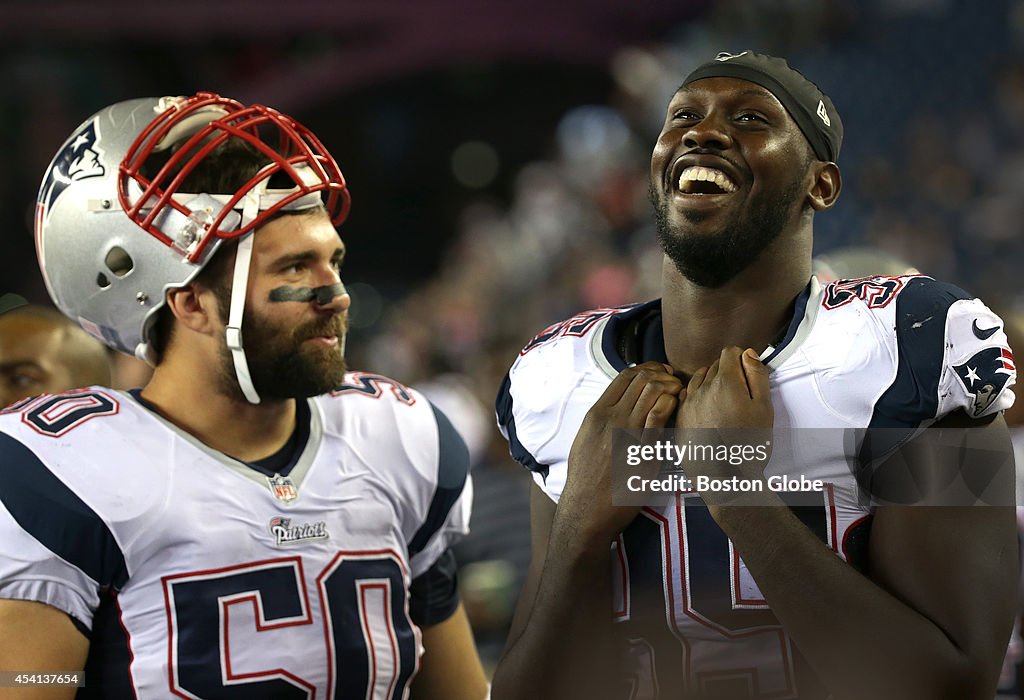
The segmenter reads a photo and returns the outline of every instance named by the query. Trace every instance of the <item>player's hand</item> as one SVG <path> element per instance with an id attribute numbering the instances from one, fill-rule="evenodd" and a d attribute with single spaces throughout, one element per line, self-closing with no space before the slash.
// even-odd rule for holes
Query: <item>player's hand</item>
<path id="1" fill-rule="evenodd" d="M 686 388 L 685 399 L 677 415 L 676 428 L 716 428 L 757 429 L 771 428 L 773 424 L 773 407 L 771 402 L 767 367 L 760 361 L 753 350 L 741 351 L 739 347 L 731 346 L 723 349 L 719 358 L 710 367 L 701 369 L 694 373 Z"/>
<path id="2" fill-rule="evenodd" d="M 672 367 L 656 362 L 648 362 L 624 370 L 613 380 L 587 414 L 570 450 L 567 479 L 556 513 L 556 518 L 572 528 L 579 544 L 606 547 L 636 516 L 640 506 L 612 506 L 612 440 L 615 429 L 661 429 L 668 425 L 679 404 L 680 394 L 684 392 L 682 382 L 672 374 Z M 657 465 L 651 465 L 652 477 L 657 471 Z"/>
<path id="3" fill-rule="evenodd" d="M 702 444 L 727 445 L 731 451 L 768 443 L 769 451 L 774 415 L 770 395 L 768 371 L 753 350 L 742 351 L 737 347 L 726 347 L 713 364 L 694 373 L 688 385 L 676 418 L 676 428 L 685 432 L 676 438 Z M 695 485 L 697 477 L 702 475 L 715 479 L 762 479 L 766 462 L 759 460 L 744 460 L 734 463 L 728 460 L 692 461 L 683 467 L 686 474 Z M 698 487 L 700 494 L 708 504 L 725 502 L 733 492 L 708 492 Z"/>

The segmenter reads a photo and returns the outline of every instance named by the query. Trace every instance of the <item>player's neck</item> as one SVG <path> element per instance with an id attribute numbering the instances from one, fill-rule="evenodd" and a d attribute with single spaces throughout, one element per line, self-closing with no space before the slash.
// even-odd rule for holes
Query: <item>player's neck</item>
<path id="1" fill-rule="evenodd" d="M 188 371 L 169 357 L 170 362 L 164 362 L 154 370 L 152 378 L 142 391 L 142 397 L 156 408 L 163 417 L 208 446 L 243 461 L 253 461 L 264 458 L 280 449 L 287 441 L 294 430 L 296 417 L 295 400 L 264 401 L 257 405 L 250 404 L 243 397 L 232 395 L 218 388 L 222 379 Z"/>
<path id="2" fill-rule="evenodd" d="M 709 365 L 718 358 L 723 348 L 732 345 L 742 348 L 752 347 L 758 352 L 775 343 L 792 318 L 794 301 L 807 284 L 810 277 L 810 257 L 800 255 L 783 258 L 768 251 L 760 259 L 720 288 L 712 289 L 698 286 L 683 276 L 672 261 L 666 258 L 663 265 L 663 294 L 662 305 L 665 348 L 668 360 L 677 371 L 689 376 L 698 369 Z"/>

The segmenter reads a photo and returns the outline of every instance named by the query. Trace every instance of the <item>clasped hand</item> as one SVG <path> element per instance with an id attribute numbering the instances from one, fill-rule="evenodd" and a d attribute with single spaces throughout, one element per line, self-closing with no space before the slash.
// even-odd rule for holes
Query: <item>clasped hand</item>
<path id="1" fill-rule="evenodd" d="M 680 465 L 690 481 L 709 505 L 728 503 L 738 492 L 734 486 L 739 482 L 763 481 L 767 461 L 759 455 L 770 455 L 773 415 L 767 368 L 752 350 L 741 351 L 738 347 L 727 347 L 713 364 L 694 373 L 685 390 L 685 399 L 679 406 L 675 420 L 678 442 L 715 446 L 715 459 L 691 459 Z M 724 488 L 706 488 L 708 482 L 715 484 L 725 484 Z M 729 458 L 721 459 L 725 453 Z"/>
<path id="2" fill-rule="evenodd" d="M 707 435 L 727 429 L 732 436 L 741 432 L 749 442 L 770 440 L 773 417 L 767 370 L 752 350 L 742 351 L 736 347 L 726 347 L 712 366 L 696 371 L 685 387 L 670 365 L 649 362 L 626 369 L 616 376 L 586 415 L 570 450 L 567 479 L 555 517 L 575 532 L 577 537 L 597 547 L 607 546 L 636 516 L 640 506 L 616 506 L 612 504 L 612 447 L 614 430 L 625 429 L 637 432 L 672 427 Z M 754 461 L 736 465 L 726 461 L 689 461 L 681 466 L 691 482 L 702 474 L 715 479 L 736 477 L 762 479 L 765 463 Z M 656 475 L 657 465 L 652 464 L 650 477 Z M 702 493 L 706 500 L 715 495 Z"/>

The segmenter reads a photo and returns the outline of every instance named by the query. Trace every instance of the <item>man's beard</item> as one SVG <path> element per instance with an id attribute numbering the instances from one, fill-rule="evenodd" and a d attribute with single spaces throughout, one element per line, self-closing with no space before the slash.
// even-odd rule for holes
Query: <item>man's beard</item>
<path id="1" fill-rule="evenodd" d="M 668 208 L 667 197 L 659 201 L 654 186 L 650 186 L 649 197 L 654 207 L 658 240 L 664 251 L 684 277 L 700 287 L 720 288 L 752 264 L 781 233 L 787 222 L 792 206 L 799 194 L 801 178 L 796 178 L 776 197 L 762 196 L 746 218 L 741 220 L 742 211 L 738 208 L 718 233 L 686 234 L 672 230 L 668 221 Z M 699 223 L 707 216 L 702 212 L 686 211 L 683 216 L 691 223 Z"/>
<path id="2" fill-rule="evenodd" d="M 246 358 L 251 380 L 256 391 L 262 399 L 279 400 L 316 396 L 337 388 L 342 383 L 347 367 L 341 351 L 345 330 L 343 317 L 338 315 L 291 329 L 276 326 L 246 309 L 243 314 L 242 332 Z M 236 398 L 244 400 L 236 375 L 231 353 L 225 343 L 221 352 L 221 369 L 222 389 Z M 304 343 L 307 339 L 323 336 L 339 338 L 338 346 L 328 347 Z M 230 305 L 230 290 L 216 290 L 223 317 Z"/>

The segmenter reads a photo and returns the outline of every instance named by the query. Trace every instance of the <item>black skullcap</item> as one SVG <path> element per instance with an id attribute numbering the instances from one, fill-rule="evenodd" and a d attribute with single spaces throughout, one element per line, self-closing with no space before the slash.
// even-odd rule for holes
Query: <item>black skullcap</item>
<path id="1" fill-rule="evenodd" d="M 4 294 L 0 296 L 0 314 L 2 314 L 25 305 L 28 303 L 21 296 L 14 294 Z"/>
<path id="2" fill-rule="evenodd" d="M 774 95 L 790 114 L 809 142 L 819 160 L 836 162 L 838 158 L 843 136 L 843 126 L 839 115 L 832 101 L 812 82 L 793 68 L 783 59 L 755 53 L 750 51 L 745 51 L 739 54 L 721 53 L 714 59 L 699 66 L 689 74 L 683 82 L 684 86 L 701 79 L 713 77 L 728 77 L 740 79 L 761 85 Z"/>

